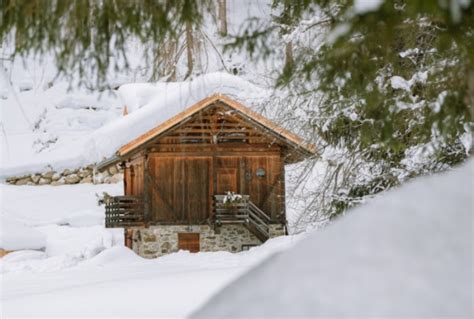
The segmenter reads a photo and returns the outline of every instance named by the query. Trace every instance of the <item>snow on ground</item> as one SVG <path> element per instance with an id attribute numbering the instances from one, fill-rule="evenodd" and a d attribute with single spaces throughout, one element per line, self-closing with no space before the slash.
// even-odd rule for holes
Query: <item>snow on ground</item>
<path id="1" fill-rule="evenodd" d="M 97 205 L 97 195 L 102 195 L 103 191 L 111 195 L 119 195 L 123 194 L 123 183 L 111 184 L 101 184 L 95 185 L 86 183 L 82 184 L 59 186 L 51 186 L 47 185 L 39 186 L 19 186 L 0 184 L 1 211 L 3 217 L 20 222 L 26 225 L 32 226 L 51 225 L 50 224 L 79 226 L 98 225 L 103 221 L 104 215 L 104 208 Z"/>
<path id="2" fill-rule="evenodd" d="M 54 166 L 60 163 L 64 166 L 72 167 L 76 164 L 75 159 L 81 155 L 81 149 L 76 146 L 93 131 L 121 115 L 121 109 L 122 105 L 117 95 L 112 91 L 101 91 L 75 87 L 72 91 L 70 85 L 66 80 L 55 79 L 55 66 L 49 61 L 40 62 L 33 59 L 27 59 L 25 66 L 18 60 L 8 66 L 11 74 L 8 78 L 0 67 L 0 142 L 1 147 L 0 168 L 0 177 L 11 175 L 24 174 L 47 170 L 50 164 Z"/>
<path id="3" fill-rule="evenodd" d="M 362 205 L 328 227 L 309 236 L 287 251 L 274 255 L 232 283 L 213 297 L 204 307 L 194 314 L 194 318 L 317 317 L 348 317 L 367 318 L 394 317 L 415 318 L 452 317 L 473 318 L 473 222 L 474 158 L 462 167 L 443 175 L 421 178 L 376 198 L 366 205 Z"/>
<path id="4" fill-rule="evenodd" d="M 245 271 L 271 254 L 286 248 L 299 239 L 291 237 L 283 237 L 268 241 L 265 245 L 237 254 L 226 252 L 204 253 L 193 254 L 183 251 L 151 260 L 143 259 L 124 247 L 115 246 L 71 267 L 53 268 L 59 262 L 52 258 L 29 260 L 30 265 L 36 262 L 37 267 L 45 266 L 49 259 L 53 269 L 40 272 L 29 269 L 4 273 L 2 277 L 2 293 L 1 300 L 3 317 L 25 316 L 73 318 L 94 317 L 146 317 L 161 318 L 166 317 L 181 318 L 186 316 L 206 302 L 209 297 Z M 27 261 L 18 261 L 15 266 L 19 266 Z M 0 263 L 8 264 L 8 259 Z"/>
<path id="5" fill-rule="evenodd" d="M 42 234 L 46 239 L 43 243 L 44 251 L 23 250 L 11 253 L 0 259 L 0 306 L 0 317 L 38 317 L 49 318 L 125 316 L 138 317 L 142 316 L 157 317 L 185 317 L 205 302 L 213 294 L 242 273 L 271 254 L 289 247 L 301 237 L 282 237 L 268 241 L 265 245 L 237 254 L 225 252 L 191 254 L 183 251 L 153 260 L 142 259 L 123 245 L 123 229 L 105 229 L 103 225 L 104 208 L 97 206 L 95 194 L 105 192 L 113 195 L 122 194 L 122 183 L 114 185 L 94 185 L 86 184 L 59 186 L 20 186 L 0 185 L 1 202 L 0 229 L 2 234 L 6 233 L 6 220 L 15 222 Z"/>
<path id="6" fill-rule="evenodd" d="M 98 206 L 96 194 L 108 193 L 112 195 L 119 195 L 123 193 L 123 184 L 118 184 L 102 184 L 98 185 L 86 184 L 59 186 L 16 186 L 0 184 L 0 226 L 1 236 L 0 247 L 6 250 L 33 249 L 40 249 L 44 251 L 40 258 L 29 259 L 30 252 L 16 252 L 11 260 L 7 259 L 1 264 L 3 273 L 27 270 L 37 271 L 49 271 L 75 265 L 81 261 L 92 257 L 104 249 L 123 243 L 123 232 L 119 230 L 104 229 L 104 208 Z"/>
<path id="7" fill-rule="evenodd" d="M 6 218 L 1 218 L 0 248 L 10 251 L 14 250 L 29 249 L 41 249 L 45 248 L 46 242 L 45 236 L 40 232 L 31 227 L 29 227 L 20 223 L 10 220 Z"/>

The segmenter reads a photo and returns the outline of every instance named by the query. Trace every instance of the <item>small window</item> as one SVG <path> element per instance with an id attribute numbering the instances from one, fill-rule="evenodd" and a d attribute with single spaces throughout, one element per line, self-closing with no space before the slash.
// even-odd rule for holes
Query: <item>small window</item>
<path id="1" fill-rule="evenodd" d="M 260 178 L 261 178 L 265 177 L 266 173 L 265 169 L 263 168 L 258 168 L 256 171 L 256 176 Z"/>

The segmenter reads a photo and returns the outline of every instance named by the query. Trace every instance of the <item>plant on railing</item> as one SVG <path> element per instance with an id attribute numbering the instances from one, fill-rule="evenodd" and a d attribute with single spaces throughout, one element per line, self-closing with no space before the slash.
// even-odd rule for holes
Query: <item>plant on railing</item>
<path id="1" fill-rule="evenodd" d="M 235 204 L 242 203 L 244 200 L 242 195 L 234 193 L 235 192 L 228 191 L 224 197 L 223 198 L 223 204 L 226 206 L 231 206 Z"/>
<path id="2" fill-rule="evenodd" d="M 104 204 L 106 205 L 112 202 L 113 201 L 113 197 L 106 192 L 104 192 L 103 191 L 102 196 L 96 193 L 97 203 L 98 201 L 98 206 L 100 206 Z"/>

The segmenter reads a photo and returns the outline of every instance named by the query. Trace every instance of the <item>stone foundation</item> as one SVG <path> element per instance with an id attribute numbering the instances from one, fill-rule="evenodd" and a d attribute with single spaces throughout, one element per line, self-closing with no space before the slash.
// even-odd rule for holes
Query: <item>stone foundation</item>
<path id="1" fill-rule="evenodd" d="M 263 243 L 243 225 L 236 225 L 223 225 L 215 229 L 208 225 L 158 225 L 147 228 L 134 228 L 132 238 L 132 249 L 139 255 L 146 258 L 154 258 L 174 252 L 178 252 L 178 233 L 200 233 L 200 251 L 205 252 L 220 251 L 239 252 L 253 246 L 262 244 Z M 284 226 L 274 224 L 270 226 L 270 237 L 275 237 L 285 235 Z"/>
<path id="2" fill-rule="evenodd" d="M 59 172 L 52 170 L 46 172 L 30 174 L 31 175 L 17 176 L 6 178 L 6 184 L 19 185 L 48 185 L 55 186 L 68 184 L 91 183 L 97 184 L 106 183 L 116 183 L 123 180 L 123 170 L 118 166 L 112 166 L 100 173 L 94 171 L 93 165 L 89 165 L 89 166 L 77 169 L 69 169 Z"/>

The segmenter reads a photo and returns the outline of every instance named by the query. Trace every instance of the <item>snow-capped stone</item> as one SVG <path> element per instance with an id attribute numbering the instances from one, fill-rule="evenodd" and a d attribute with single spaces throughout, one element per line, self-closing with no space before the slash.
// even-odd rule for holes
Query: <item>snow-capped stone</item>
<path id="1" fill-rule="evenodd" d="M 44 177 L 40 178 L 37 184 L 39 185 L 43 185 L 50 184 L 51 182 L 51 180 L 46 178 L 42 178 Z"/>
<path id="2" fill-rule="evenodd" d="M 17 180 L 16 180 L 15 184 L 18 185 L 25 185 L 29 182 L 31 182 L 31 179 L 28 177 L 23 177 L 25 178 L 21 178 Z"/>
<path id="3" fill-rule="evenodd" d="M 108 171 L 110 175 L 113 175 L 117 173 L 118 171 L 117 167 L 116 166 L 112 166 L 110 167 L 109 167 Z"/>
<path id="4" fill-rule="evenodd" d="M 80 182 L 81 178 L 76 174 L 71 174 L 66 176 L 65 175 L 64 179 L 67 185 L 68 184 L 76 184 Z"/>
<path id="5" fill-rule="evenodd" d="M 84 178 L 80 181 L 81 185 L 83 183 L 92 183 L 92 177 L 90 176 L 88 176 Z"/>
<path id="6" fill-rule="evenodd" d="M 53 171 L 48 171 L 44 173 L 41 175 L 45 178 L 51 179 L 55 172 Z"/>
<path id="7" fill-rule="evenodd" d="M 65 182 L 64 178 L 62 178 L 56 181 L 52 181 L 51 184 L 53 186 L 57 186 L 64 185 L 65 183 Z"/>
<path id="8" fill-rule="evenodd" d="M 35 184 L 38 183 L 41 177 L 41 176 L 34 174 L 32 174 L 31 177 L 31 179 Z"/>

